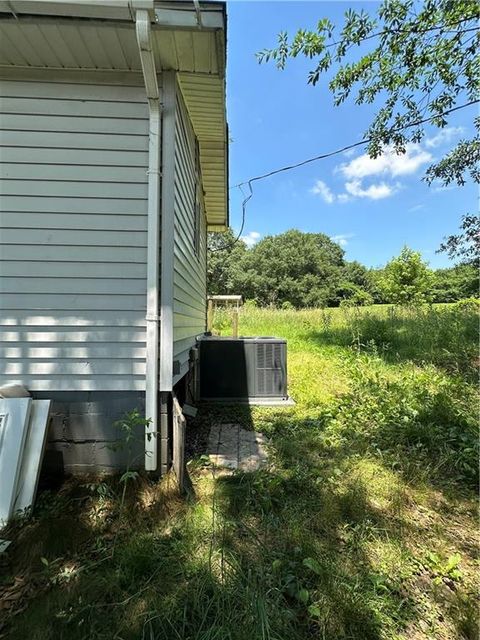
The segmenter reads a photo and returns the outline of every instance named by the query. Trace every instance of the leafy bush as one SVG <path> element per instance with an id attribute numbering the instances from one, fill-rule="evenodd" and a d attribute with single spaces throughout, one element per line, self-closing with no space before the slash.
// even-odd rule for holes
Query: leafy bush
<path id="1" fill-rule="evenodd" d="M 362 289 L 358 287 L 351 287 L 351 289 L 349 297 L 345 298 L 340 301 L 340 307 L 369 306 L 373 304 L 373 296 L 369 292 Z"/>
<path id="2" fill-rule="evenodd" d="M 422 259 L 420 253 L 412 250 L 405 246 L 402 250 L 399 256 L 391 260 L 385 267 L 381 284 L 387 301 L 397 304 L 420 304 L 428 300 L 432 282 L 432 273 Z"/>
<path id="3" fill-rule="evenodd" d="M 455 303 L 455 309 L 462 310 L 468 312 L 476 312 L 480 311 L 480 299 L 473 297 L 462 299 Z"/>
<path id="4" fill-rule="evenodd" d="M 432 286 L 432 296 L 434 302 L 453 302 L 479 294 L 479 272 L 477 267 L 472 264 L 461 264 L 452 268 L 435 270 Z"/>
<path id="5" fill-rule="evenodd" d="M 398 369 L 398 375 L 393 377 L 382 370 L 382 361 L 377 355 L 359 356 L 351 366 L 350 372 L 352 383 L 351 391 L 343 395 L 336 409 L 334 418 L 326 432 L 326 436 L 338 444 L 377 454 L 390 456 L 394 464 L 408 472 L 414 467 L 416 473 L 424 471 L 443 479 L 449 478 L 476 486 L 478 479 L 478 460 L 479 452 L 478 431 L 474 392 L 467 389 L 460 379 L 446 377 L 433 367 L 426 367 L 420 371 Z"/>

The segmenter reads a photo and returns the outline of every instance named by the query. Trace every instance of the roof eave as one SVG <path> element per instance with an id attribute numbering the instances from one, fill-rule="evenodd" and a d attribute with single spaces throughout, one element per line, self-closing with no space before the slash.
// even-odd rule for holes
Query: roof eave
<path id="1" fill-rule="evenodd" d="M 106 3 L 81 0 L 62 2 L 58 0 L 0 0 L 0 16 L 6 23 L 18 24 L 23 21 L 62 24 L 75 20 L 86 26 L 93 21 L 107 29 L 109 25 L 120 27 L 133 26 L 134 12 L 138 9 L 148 9 L 152 20 L 152 33 L 160 34 L 162 30 L 208 31 L 214 32 L 217 45 L 217 63 L 213 73 L 202 75 L 216 81 L 216 88 L 207 86 L 206 91 L 213 91 L 216 113 L 208 116 L 210 120 L 201 122 L 197 112 L 201 110 L 201 98 L 197 105 L 194 91 L 191 95 L 188 104 L 193 126 L 201 147 L 207 148 L 212 140 L 216 149 L 205 153 L 205 165 L 214 157 L 222 160 L 223 175 L 204 169 L 205 182 L 208 186 L 208 193 L 205 199 L 207 222 L 210 229 L 218 231 L 226 229 L 229 223 L 228 198 L 228 132 L 225 109 L 226 30 L 227 20 L 225 2 L 200 2 L 200 15 L 195 9 L 193 2 L 166 2 L 162 0 L 110 0 Z M 33 64 L 23 69 L 46 69 L 52 67 Z M 3 69 L 14 69 L 16 64 L 2 64 Z M 186 72 L 198 77 L 202 74 Z M 176 69 L 182 77 L 182 69 Z M 206 121 L 208 133 L 204 133 Z M 117 69 L 104 69 L 104 71 L 114 71 Z M 224 186 L 219 188 L 221 181 Z"/>

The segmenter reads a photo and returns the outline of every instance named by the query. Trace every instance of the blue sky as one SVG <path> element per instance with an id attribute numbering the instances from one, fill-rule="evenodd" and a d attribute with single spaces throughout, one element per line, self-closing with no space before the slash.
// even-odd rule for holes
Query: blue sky
<path id="1" fill-rule="evenodd" d="M 474 115 L 474 107 L 459 112 L 450 120 L 448 130 L 431 129 L 421 145 L 412 147 L 406 156 L 386 156 L 374 163 L 364 156 L 361 148 L 351 155 L 341 155 L 275 176 L 255 184 L 254 195 L 248 205 L 244 235 L 250 244 L 266 235 L 277 234 L 292 228 L 310 232 L 323 232 L 337 239 L 345 250 L 347 260 L 357 260 L 369 266 L 380 266 L 399 253 L 404 244 L 420 251 L 433 268 L 449 266 L 448 257 L 435 252 L 444 236 L 457 231 L 461 214 L 475 211 L 477 206 L 477 185 L 441 189 L 427 186 L 420 179 L 433 159 L 440 157 L 471 129 Z M 245 2 L 237 0 L 229 3 L 227 99 L 230 130 L 230 186 L 257 175 L 356 142 L 362 138 L 374 112 L 370 105 L 356 106 L 351 102 L 334 109 L 332 98 L 324 82 L 314 87 L 307 85 L 307 73 L 314 65 L 303 58 L 292 61 L 282 73 L 272 63 L 259 65 L 255 58 L 255 52 L 275 45 L 277 33 L 283 29 L 293 34 L 299 27 L 314 27 L 319 18 L 326 17 L 339 24 L 347 7 L 375 9 L 376 3 L 328 2 Z M 240 228 L 242 196 L 238 189 L 230 189 L 230 224 L 236 229 Z"/>

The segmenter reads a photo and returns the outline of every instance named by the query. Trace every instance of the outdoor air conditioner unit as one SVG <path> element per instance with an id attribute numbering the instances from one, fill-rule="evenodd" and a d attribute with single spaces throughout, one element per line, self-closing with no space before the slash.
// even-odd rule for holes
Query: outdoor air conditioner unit
<path id="1" fill-rule="evenodd" d="M 238 338 L 211 336 L 204 336 L 199 340 L 200 354 L 200 400 L 225 402 L 244 401 L 261 404 L 283 404 L 289 401 L 287 391 L 287 346 L 285 340 L 272 337 L 242 337 Z"/>

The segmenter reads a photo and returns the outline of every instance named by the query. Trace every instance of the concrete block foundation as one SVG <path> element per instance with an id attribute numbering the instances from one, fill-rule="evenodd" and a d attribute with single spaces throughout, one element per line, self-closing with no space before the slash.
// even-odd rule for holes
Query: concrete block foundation
<path id="1" fill-rule="evenodd" d="M 145 409 L 145 392 L 90 392 L 32 392 L 33 397 L 37 399 L 52 399 L 51 421 L 49 426 L 43 470 L 49 473 L 76 474 L 97 473 L 113 473 L 123 470 L 127 467 L 140 469 L 144 467 L 144 427 L 139 427 L 133 441 L 128 448 L 121 446 L 122 433 L 113 425 L 127 412 L 137 408 L 143 416 Z"/>

